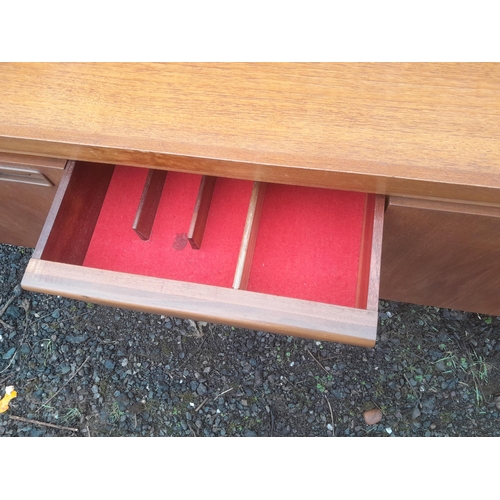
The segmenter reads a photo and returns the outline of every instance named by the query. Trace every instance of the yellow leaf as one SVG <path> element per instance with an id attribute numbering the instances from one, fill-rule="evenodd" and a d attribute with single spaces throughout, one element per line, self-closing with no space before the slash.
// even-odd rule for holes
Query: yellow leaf
<path id="1" fill-rule="evenodd" d="M 6 394 L 5 395 L 0 401 L 0 413 L 2 413 L 6 412 L 9 408 L 9 403 L 13 398 L 17 397 L 17 393 L 14 389 L 14 386 L 7 386 L 5 390 Z"/>

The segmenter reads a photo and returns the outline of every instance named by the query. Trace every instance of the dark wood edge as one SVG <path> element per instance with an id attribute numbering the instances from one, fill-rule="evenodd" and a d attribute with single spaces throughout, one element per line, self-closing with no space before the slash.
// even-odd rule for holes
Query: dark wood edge
<path id="1" fill-rule="evenodd" d="M 355 307 L 365 309 L 367 305 L 369 282 L 370 263 L 372 250 L 372 236 L 373 228 L 374 206 L 375 200 L 373 195 L 366 195 L 365 200 L 363 218 L 361 232 L 361 237 L 358 268 L 357 277 L 356 290 Z"/>
<path id="2" fill-rule="evenodd" d="M 204 233 L 211 203 L 215 186 L 216 177 L 212 176 L 202 176 L 193 215 L 188 233 L 188 241 L 193 249 L 199 249 L 201 246 Z"/>
<path id="3" fill-rule="evenodd" d="M 365 203 L 364 215 L 361 236 L 360 254 L 359 261 L 355 306 L 359 308 L 373 310 L 378 310 L 378 299 L 383 229 L 383 220 L 385 208 L 385 197 L 380 195 L 367 195 Z"/>
<path id="4" fill-rule="evenodd" d="M 263 162 L 253 162 L 223 158 L 219 154 L 215 157 L 191 156 L 169 152 L 142 150 L 131 147 L 93 146 L 82 146 L 81 142 L 75 143 L 11 137 L 0 137 L 0 150 L 10 154 L 28 154 L 46 157 L 72 158 L 77 160 L 94 162 L 97 157 L 100 162 L 199 174 L 250 180 L 256 180 L 272 183 L 284 183 L 296 185 L 336 189 L 398 196 L 444 198 L 468 202 L 498 204 L 500 197 L 500 188 L 488 184 L 486 180 L 476 183 L 459 177 L 451 182 L 440 180 L 426 180 L 417 174 L 395 175 L 386 172 L 386 165 L 379 162 L 372 162 L 373 173 L 366 171 L 367 161 L 337 159 L 326 168 L 316 168 L 310 165 L 298 166 L 296 160 L 285 163 Z"/>
<path id="5" fill-rule="evenodd" d="M 500 217 L 500 205 L 495 206 L 490 204 L 479 205 L 479 204 L 463 203 L 445 200 L 427 200 L 419 198 L 407 198 L 395 196 L 388 196 L 388 205 L 401 207 L 414 208 L 422 210 L 431 210 L 464 214 L 494 217 Z M 500 197 L 498 201 L 500 202 Z"/>
<path id="6" fill-rule="evenodd" d="M 42 254 L 50 234 L 61 205 L 63 199 L 70 181 L 72 173 L 76 163 L 75 161 L 67 161 L 66 168 L 60 182 L 50 209 L 46 219 L 36 246 L 33 253 L 32 258 L 38 259 L 41 258 Z"/>
<path id="7" fill-rule="evenodd" d="M 265 198 L 266 184 L 259 182 L 255 182 L 253 186 L 243 234 L 242 241 L 236 267 L 233 284 L 233 289 L 241 289 L 245 290 L 247 288 L 253 257 L 259 226 L 263 203 Z"/>
<path id="8" fill-rule="evenodd" d="M 14 166 L 18 168 L 35 168 L 54 169 L 63 170 L 66 166 L 67 160 L 63 159 L 40 156 L 36 156 L 21 154 L 0 152 L 0 163 L 10 166 Z"/>
<path id="9" fill-rule="evenodd" d="M 34 256 L 40 256 L 46 260 L 82 265 L 95 228 L 114 170 L 114 165 L 105 165 L 94 163 L 77 162 L 70 165 L 64 173 L 35 251 Z"/>
<path id="10" fill-rule="evenodd" d="M 31 258 L 22 282 L 22 288 L 31 291 L 61 295 L 73 299 L 93 302 L 108 306 L 128 308 L 151 313 L 169 315 L 224 324 L 317 340 L 337 342 L 373 348 L 376 338 L 378 312 L 274 296 L 252 292 L 142 276 L 39 260 Z"/>
<path id="11" fill-rule="evenodd" d="M 381 261 L 383 234 L 385 207 L 385 196 L 376 194 L 375 199 L 372 235 L 370 268 L 367 305 L 366 306 L 367 310 L 372 311 L 378 314 Z"/>
<path id="12" fill-rule="evenodd" d="M 167 171 L 150 169 L 146 180 L 144 186 L 135 217 L 132 228 L 142 240 L 149 240 L 158 208 L 161 198 L 164 185 L 167 175 Z"/>

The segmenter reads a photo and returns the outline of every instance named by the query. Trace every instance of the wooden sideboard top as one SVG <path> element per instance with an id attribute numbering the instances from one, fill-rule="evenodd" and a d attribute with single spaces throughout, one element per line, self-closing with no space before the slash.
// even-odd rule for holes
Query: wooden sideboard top
<path id="1" fill-rule="evenodd" d="M 500 64 L 458 63 L 406 64 L 274 64 L 24 63 L 1 63 L 0 68 L 0 151 L 207 173 L 218 175 L 297 184 L 306 184 L 388 194 L 443 198 L 497 204 L 500 199 Z"/>

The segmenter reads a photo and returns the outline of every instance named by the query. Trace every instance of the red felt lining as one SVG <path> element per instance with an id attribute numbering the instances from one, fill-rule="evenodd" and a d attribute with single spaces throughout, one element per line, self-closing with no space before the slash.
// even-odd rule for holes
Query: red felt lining
<path id="1" fill-rule="evenodd" d="M 269 184 L 267 187 L 248 286 L 249 290 L 284 296 L 355 307 L 358 267 L 366 195 L 361 193 L 283 185 Z"/>
<path id="2" fill-rule="evenodd" d="M 147 175 L 147 169 L 117 166 L 112 179 L 84 262 L 85 266 L 191 282 L 228 287 L 232 286 L 252 186 L 252 182 L 218 178 L 216 184 L 202 245 L 199 250 L 193 250 L 187 240 L 187 236 L 199 187 L 201 176 L 172 172 L 168 173 L 150 239 L 145 242 L 131 229 Z"/>
<path id="3" fill-rule="evenodd" d="M 148 171 L 140 168 L 116 166 L 83 266 L 177 280 L 228 287 L 232 285 L 252 188 L 252 182 L 221 178 L 217 180 L 201 249 L 193 250 L 187 240 L 186 234 L 189 228 L 201 178 L 199 175 L 169 172 L 165 184 L 150 240 L 144 241 L 131 229 Z M 332 190 L 269 184 L 266 193 L 248 286 L 248 290 L 346 306 L 355 307 L 361 237 L 366 198 L 365 194 Z"/>

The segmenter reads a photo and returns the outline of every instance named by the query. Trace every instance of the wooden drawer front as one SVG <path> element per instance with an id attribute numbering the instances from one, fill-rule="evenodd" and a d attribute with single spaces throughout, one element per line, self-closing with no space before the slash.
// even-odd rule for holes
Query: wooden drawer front
<path id="1" fill-rule="evenodd" d="M 65 175 L 22 284 L 26 289 L 66 296 L 99 303 L 304 337 L 370 346 L 375 343 L 378 312 L 378 293 L 384 200 L 381 196 L 313 188 L 269 184 L 172 172 L 164 173 L 138 168 L 77 162 Z"/>
<path id="2" fill-rule="evenodd" d="M 30 247 L 35 246 L 57 190 L 66 162 L 65 160 L 10 154 L 0 152 L 0 242 L 15 245 Z"/>
<path id="3" fill-rule="evenodd" d="M 492 315 L 500 315 L 500 208 L 446 202 L 430 201 L 391 197 L 385 214 L 380 296 L 386 299 L 450 308 Z"/>

